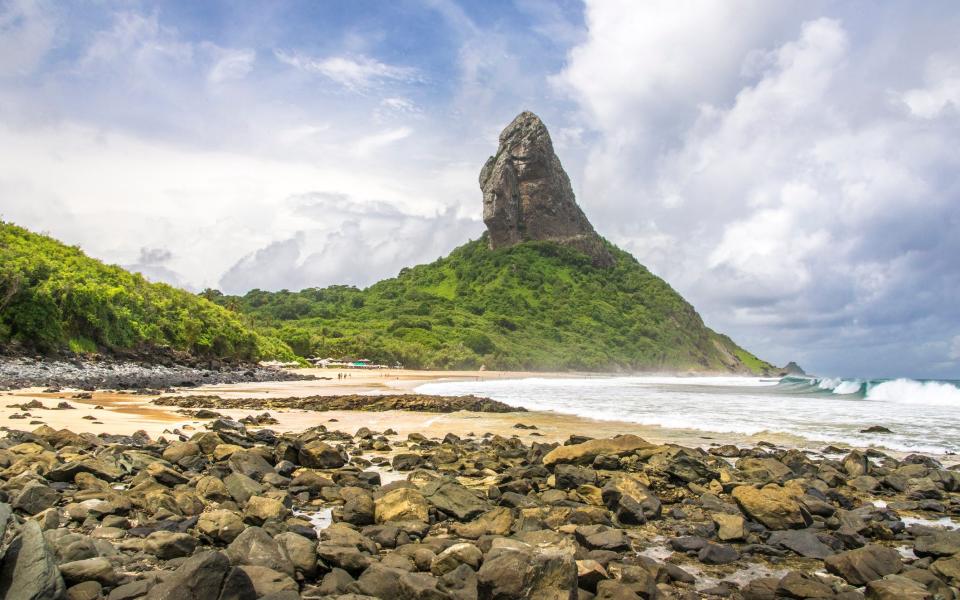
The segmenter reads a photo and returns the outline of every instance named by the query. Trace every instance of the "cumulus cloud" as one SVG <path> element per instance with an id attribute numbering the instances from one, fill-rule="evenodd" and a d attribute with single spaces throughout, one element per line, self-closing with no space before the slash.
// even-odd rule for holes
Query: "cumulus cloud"
<path id="1" fill-rule="evenodd" d="M 948 47 L 947 38 L 924 40 L 931 47 L 900 56 L 900 68 L 881 71 L 872 62 L 879 50 L 856 46 L 845 23 L 837 18 L 807 18 L 789 35 L 781 33 L 796 17 L 769 5 L 752 5 L 743 23 L 735 17 L 748 4 L 708 3 L 699 11 L 631 3 L 589 2 L 589 38 L 570 52 L 568 65 L 553 81 L 577 102 L 599 140 L 586 159 L 581 197 L 597 200 L 598 225 L 686 294 L 716 328 L 729 332 L 766 357 L 782 362 L 797 357 L 820 372 L 876 374 L 900 348 L 899 369 L 921 368 L 930 358 L 914 339 L 957 325 L 958 317 L 933 297 L 955 297 L 960 290 L 956 267 L 944 258 L 960 251 L 960 243 L 951 232 L 960 192 L 951 173 L 960 163 L 950 141 L 959 133 L 949 75 L 958 59 L 941 57 L 929 68 L 929 49 Z M 922 86 L 912 85 L 905 72 L 911 65 L 928 68 Z M 941 118 L 940 129 L 930 130 L 928 119 Z M 674 49 L 666 59 L 657 47 Z M 860 42 L 885 46 L 885 39 Z"/>
<path id="2" fill-rule="evenodd" d="M 928 63 L 926 70 L 925 86 L 908 90 L 901 95 L 902 99 L 913 115 L 927 119 L 931 119 L 951 110 L 956 114 L 960 109 L 960 67 L 955 60 L 933 57 Z"/>
<path id="3" fill-rule="evenodd" d="M 451 248 L 477 236 L 483 229 L 478 220 L 458 217 L 451 209 L 435 215 L 418 215 L 406 213 L 387 203 L 358 201 L 347 194 L 318 193 L 301 195 L 289 201 L 298 214 L 310 219 L 309 225 L 289 238 L 273 242 L 247 255 L 227 270 L 220 282 L 220 288 L 231 293 L 243 293 L 253 288 L 300 290 L 309 287 L 321 287 L 328 282 L 366 286 L 386 275 L 395 275 L 400 269 L 443 256 Z"/>

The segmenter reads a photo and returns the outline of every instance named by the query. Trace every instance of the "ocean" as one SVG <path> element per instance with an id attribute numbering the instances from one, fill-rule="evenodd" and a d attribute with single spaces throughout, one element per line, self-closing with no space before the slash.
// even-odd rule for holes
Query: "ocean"
<path id="1" fill-rule="evenodd" d="M 552 411 L 603 420 L 623 421 L 669 428 L 749 435 L 783 433 L 818 443 L 840 443 L 863 447 L 875 446 L 897 451 L 937 454 L 960 453 L 960 381 L 913 380 L 909 379 L 872 380 L 816 378 L 791 376 L 782 378 L 628 376 L 604 377 L 503 379 L 430 383 L 419 386 L 416 392 L 448 395 L 477 394 L 531 410 Z M 862 431 L 872 426 L 886 427 L 893 433 L 867 433 Z"/>

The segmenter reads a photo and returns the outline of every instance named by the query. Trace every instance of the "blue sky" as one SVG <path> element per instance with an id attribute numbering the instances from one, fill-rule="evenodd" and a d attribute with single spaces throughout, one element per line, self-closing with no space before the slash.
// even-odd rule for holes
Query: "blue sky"
<path id="1" fill-rule="evenodd" d="M 323 2 L 180 2 L 0 0 L 0 217 L 82 246 L 91 255 L 191 289 L 296 289 L 340 283 L 366 285 L 412 264 L 433 260 L 483 231 L 477 175 L 499 132 L 520 110 L 531 109 L 545 119 L 584 210 L 599 231 L 669 281 L 697 307 L 708 323 L 774 363 L 795 360 L 818 373 L 861 376 L 960 377 L 960 267 L 960 209 L 960 48 L 956 43 L 960 14 L 954 2 L 811 2 L 618 0 L 457 2 L 452 0 Z"/>

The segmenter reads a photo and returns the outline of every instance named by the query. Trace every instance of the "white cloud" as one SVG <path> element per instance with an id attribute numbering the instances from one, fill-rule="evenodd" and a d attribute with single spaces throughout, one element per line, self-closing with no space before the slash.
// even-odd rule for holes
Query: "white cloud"
<path id="1" fill-rule="evenodd" d="M 364 55 L 348 56 L 335 56 L 316 58 L 297 52 L 288 52 L 276 49 L 275 55 L 279 61 L 301 70 L 322 75 L 353 91 L 362 91 L 386 80 L 405 82 L 412 82 L 418 79 L 417 70 L 409 67 L 390 65 Z"/>
<path id="2" fill-rule="evenodd" d="M 955 114 L 960 112 L 960 57 L 953 61 L 944 57 L 934 57 L 929 62 L 926 69 L 926 83 L 924 87 L 908 90 L 901 95 L 903 101 L 913 115 L 926 119 L 932 119 L 951 109 Z"/>
<path id="3" fill-rule="evenodd" d="M 904 343 L 903 364 L 924 363 L 913 340 L 956 319 L 934 297 L 951 297 L 960 291 L 954 268 L 944 257 L 960 248 L 951 230 L 959 191 L 948 174 L 960 167 L 954 141 L 960 130 L 945 68 L 928 69 L 923 89 L 910 84 L 911 66 L 928 64 L 928 47 L 897 55 L 897 65 L 875 63 L 877 56 L 888 40 L 859 37 L 855 43 L 841 20 L 812 17 L 785 35 L 795 17 L 771 5 L 588 2 L 589 38 L 570 52 L 568 65 L 553 81 L 576 101 L 596 139 L 585 163 L 579 198 L 600 229 L 627 247 L 692 300 L 708 322 L 770 359 L 786 362 L 802 347 L 815 349 L 814 369 L 837 372 L 833 357 L 851 369 L 871 369 L 892 344 Z M 916 117 L 946 117 L 934 131 Z M 931 36 L 923 40 L 933 49 L 950 43 Z"/>
<path id="4" fill-rule="evenodd" d="M 21 131 L 0 125 L 0 163 L 6 167 L 0 182 L 3 218 L 50 234 L 68 243 L 81 243 L 87 253 L 112 263 L 132 265 L 146 273 L 153 266 L 148 275 L 197 289 L 218 285 L 221 276 L 245 255 L 305 232 L 304 247 L 317 254 L 326 243 L 325 259 L 335 264 L 353 263 L 351 279 L 383 277 L 395 273 L 397 260 L 408 260 L 411 264 L 434 259 L 457 243 L 452 238 L 468 228 L 476 235 L 480 230 L 478 210 L 474 218 L 460 216 L 454 208 L 460 198 L 479 200 L 472 177 L 465 177 L 458 167 L 437 167 L 441 173 L 425 185 L 421 174 L 396 163 L 393 158 L 358 157 L 325 149 L 322 164 L 277 159 L 249 152 L 208 151 L 70 124 Z M 338 279 L 285 280 L 279 275 L 255 285 L 261 288 L 335 284 Z M 336 255 L 337 249 L 353 252 L 352 242 L 334 235 L 350 222 L 364 248 L 364 259 L 358 263 L 355 254 Z M 446 236 L 436 235 L 437 245 L 422 244 L 432 226 L 442 227 L 445 219 L 461 223 Z M 396 245 L 405 239 L 412 240 L 406 251 L 368 251 L 380 236 Z M 350 200 L 323 204 L 322 214 L 317 214 L 317 192 L 346 195 Z M 141 248 L 171 249 L 171 256 L 139 253 Z M 313 215 L 303 212 L 304 197 L 312 197 Z M 332 270 L 312 270 L 319 278 Z M 404 239 L 403 228 L 415 231 Z M 391 216 L 383 207 L 389 206 L 397 213 Z M 82 202 L 77 201 L 78 190 L 83 190 Z"/>
<path id="5" fill-rule="evenodd" d="M 351 144 L 351 152 L 358 157 L 366 157 L 373 153 L 404 139 L 410 136 L 414 131 L 408 127 L 400 127 L 364 136 L 358 139 Z"/>
<path id="6" fill-rule="evenodd" d="M 208 74 L 208 80 L 215 84 L 230 80 L 242 79 L 252 70 L 256 57 L 256 52 L 251 49 L 226 49 L 210 45 L 215 57 L 215 61 Z"/>
<path id="7" fill-rule="evenodd" d="M 296 213 L 307 218 L 301 222 L 302 228 L 288 238 L 273 242 L 243 257 L 223 275 L 219 286 L 226 292 L 243 293 L 252 288 L 280 289 L 284 288 L 296 290 L 324 285 L 328 282 L 366 286 L 386 276 L 396 275 L 401 268 L 433 260 L 478 234 L 482 227 L 477 220 L 458 217 L 450 210 L 428 216 L 405 213 L 388 204 L 377 202 L 364 202 L 345 194 L 308 194 L 290 200 L 298 208 Z"/>

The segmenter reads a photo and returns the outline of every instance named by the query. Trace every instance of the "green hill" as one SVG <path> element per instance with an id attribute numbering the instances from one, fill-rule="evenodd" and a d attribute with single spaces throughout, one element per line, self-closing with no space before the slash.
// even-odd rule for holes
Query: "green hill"
<path id="1" fill-rule="evenodd" d="M 697 311 L 665 282 L 651 273 L 629 254 L 604 241 L 615 263 L 602 269 L 577 250 L 551 242 L 533 241 L 492 251 L 485 237 L 468 243 L 436 262 L 402 270 L 398 276 L 362 289 L 340 286 L 271 293 L 255 289 L 243 296 L 225 296 L 215 290 L 203 293 L 211 300 L 249 316 L 260 331 L 283 340 L 300 356 L 362 357 L 381 362 L 421 368 L 477 368 L 555 370 L 686 370 L 754 373 L 772 372 L 774 368 L 705 326 Z"/>
<path id="2" fill-rule="evenodd" d="M 102 351 L 111 353 L 140 352 L 166 348 L 186 352 L 196 357 L 248 360 L 264 358 L 292 358 L 292 352 L 285 344 L 251 330 L 238 315 L 191 293 L 163 284 L 151 283 L 139 275 L 88 257 L 77 248 L 65 245 L 49 237 L 0 221 L 0 344 L 48 353 L 65 351 L 82 352 Z"/>

